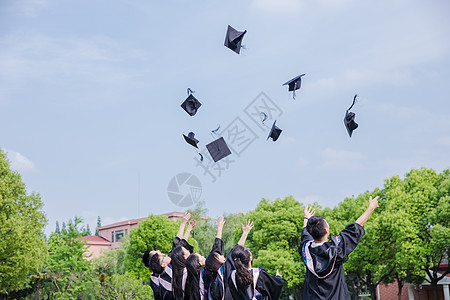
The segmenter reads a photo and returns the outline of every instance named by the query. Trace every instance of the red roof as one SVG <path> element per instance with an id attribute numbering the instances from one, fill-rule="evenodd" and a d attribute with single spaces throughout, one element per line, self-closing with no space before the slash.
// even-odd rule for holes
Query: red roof
<path id="1" fill-rule="evenodd" d="M 89 244 L 112 244 L 109 241 L 102 237 L 98 236 L 94 236 L 90 235 L 91 236 L 86 236 L 79 238 L 78 239 L 86 241 Z"/>

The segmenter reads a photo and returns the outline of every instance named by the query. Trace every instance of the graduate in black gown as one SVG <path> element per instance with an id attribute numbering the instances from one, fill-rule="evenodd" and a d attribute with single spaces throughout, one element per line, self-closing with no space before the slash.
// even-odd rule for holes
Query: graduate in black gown
<path id="1" fill-rule="evenodd" d="M 229 283 L 230 277 L 233 271 L 236 268 L 234 259 L 232 258 L 233 254 L 237 247 L 244 246 L 246 240 L 249 233 L 254 226 L 252 220 L 246 220 L 245 224 L 241 224 L 242 228 L 242 233 L 241 237 L 236 246 L 229 252 L 226 260 L 222 267 L 218 270 L 217 275 L 211 282 L 210 286 L 208 290 L 208 299 L 221 300 L 223 299 L 228 300 L 234 299 L 233 298 L 230 291 Z"/>
<path id="2" fill-rule="evenodd" d="M 307 268 L 305 276 L 305 280 L 303 294 L 303 299 L 308 300 L 312 299 L 343 300 L 351 300 L 345 279 L 343 264 L 347 259 L 349 254 L 355 249 L 365 232 L 363 227 L 366 222 L 374 210 L 378 205 L 377 197 L 373 199 L 370 196 L 368 209 L 354 222 L 348 225 L 340 233 L 338 237 L 331 237 L 331 242 L 328 241 L 329 231 L 329 225 L 323 217 L 318 215 L 314 216 L 314 209 L 306 206 L 304 212 L 304 226 L 301 238 L 301 245 L 299 251 Z"/>
<path id="3" fill-rule="evenodd" d="M 179 245 L 172 249 L 170 256 L 170 263 L 159 276 L 160 282 L 159 293 L 162 300 L 182 300 L 184 288 L 187 276 L 187 272 L 185 265 L 186 260 L 193 251 L 193 247 L 186 242 L 182 241 L 187 241 L 191 232 L 195 225 L 195 220 L 191 220 L 187 228 Z"/>
<path id="4" fill-rule="evenodd" d="M 199 298 L 197 298 L 197 291 L 195 291 L 195 295 L 193 299 L 197 300 L 214 299 L 212 294 L 210 290 L 211 282 L 215 280 L 217 276 L 223 275 L 218 271 L 225 261 L 224 250 L 224 244 L 222 238 L 222 234 L 223 226 L 225 223 L 224 219 L 221 215 L 218 221 L 216 221 L 217 233 L 211 251 L 206 259 L 203 267 L 200 272 L 199 276 L 199 280 L 198 293 Z M 217 299 L 223 299 L 221 297 Z"/>
<path id="5" fill-rule="evenodd" d="M 205 258 L 198 253 L 195 252 L 190 254 L 186 261 L 187 278 L 184 290 L 184 300 L 201 300 L 200 291 L 200 275 L 201 271 L 205 264 Z"/>
<path id="6" fill-rule="evenodd" d="M 150 280 L 150 285 L 153 291 L 154 298 L 157 300 L 162 299 L 160 284 L 160 276 L 171 261 L 171 254 L 177 246 L 182 246 L 190 252 L 193 252 L 193 247 L 187 242 L 191 229 L 192 231 L 193 225 L 189 226 L 185 234 L 184 231 L 185 227 L 189 220 L 191 215 L 190 213 L 186 213 L 182 218 L 179 229 L 176 236 L 173 240 L 172 250 L 166 255 L 162 253 L 158 250 L 147 250 L 144 254 L 142 260 L 145 266 L 152 272 Z"/>
<path id="7" fill-rule="evenodd" d="M 232 256 L 236 269 L 232 271 L 228 282 L 230 291 L 233 299 L 238 300 L 275 300 L 279 299 L 284 282 L 278 272 L 276 276 L 269 274 L 264 268 L 252 268 L 252 254 L 249 248 L 238 245 L 234 249 Z"/>

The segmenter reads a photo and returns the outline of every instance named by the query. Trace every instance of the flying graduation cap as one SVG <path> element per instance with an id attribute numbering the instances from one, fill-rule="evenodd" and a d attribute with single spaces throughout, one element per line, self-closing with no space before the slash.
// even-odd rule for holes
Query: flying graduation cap
<path id="1" fill-rule="evenodd" d="M 214 161 L 215 162 L 216 162 L 222 159 L 231 154 L 231 151 L 227 145 L 223 137 L 221 137 L 208 144 L 206 147 Z"/>
<path id="2" fill-rule="evenodd" d="M 196 135 L 192 132 L 189 132 L 188 135 L 189 136 L 183 135 L 186 142 L 196 148 L 198 148 L 197 144 L 200 142 L 194 137 Z"/>
<path id="3" fill-rule="evenodd" d="M 291 92 L 292 90 L 293 94 L 293 99 L 295 99 L 295 91 L 301 88 L 301 77 L 305 75 L 306 74 L 302 74 L 288 81 L 281 86 L 288 85 L 288 91 Z"/>
<path id="4" fill-rule="evenodd" d="M 352 136 L 352 132 L 357 128 L 358 128 L 358 124 L 355 121 L 355 113 L 349 111 L 354 105 L 356 101 L 357 94 L 355 94 L 352 105 L 350 106 L 346 112 L 344 120 L 344 123 L 350 137 Z"/>
<path id="5" fill-rule="evenodd" d="M 238 54 L 240 53 L 241 46 L 242 40 L 244 36 L 247 31 L 245 30 L 242 32 L 238 31 L 229 25 L 228 26 L 228 27 L 224 44 L 227 47 Z"/>
<path id="6" fill-rule="evenodd" d="M 190 116 L 194 116 L 197 112 L 198 108 L 202 105 L 201 104 L 193 95 L 194 91 L 192 91 L 189 87 L 187 90 L 188 96 L 186 100 L 181 104 L 181 106 Z"/>
<path id="7" fill-rule="evenodd" d="M 267 141 L 270 137 L 275 142 L 279 137 L 282 131 L 282 130 L 275 125 L 276 124 L 276 120 L 275 120 L 269 133 L 269 136 L 267 137 Z"/>
<path id="8" fill-rule="evenodd" d="M 199 141 L 195 138 L 195 134 L 193 132 L 189 132 L 187 136 L 183 134 L 183 136 L 186 142 L 194 147 L 198 149 L 197 143 L 198 145 Z M 198 153 L 200 157 L 200 161 L 203 161 L 203 156 L 197 149 L 197 153 Z"/>

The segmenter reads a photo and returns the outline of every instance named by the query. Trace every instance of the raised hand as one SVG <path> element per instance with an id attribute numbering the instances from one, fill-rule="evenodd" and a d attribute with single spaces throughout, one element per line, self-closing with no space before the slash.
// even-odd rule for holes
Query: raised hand
<path id="1" fill-rule="evenodd" d="M 305 217 L 309 219 L 311 217 L 315 214 L 315 210 L 314 208 L 309 206 L 310 205 L 307 205 L 304 210 L 304 217 Z"/>
<path id="2" fill-rule="evenodd" d="M 186 212 L 182 218 L 181 223 L 185 225 L 187 224 L 191 216 L 191 214 L 187 212 Z"/>
<path id="3" fill-rule="evenodd" d="M 241 223 L 242 228 L 243 232 L 244 233 L 248 234 L 254 226 L 252 221 L 249 219 L 245 221 L 245 225 Z"/>
<path id="4" fill-rule="evenodd" d="M 218 220 L 217 222 L 216 220 L 216 227 L 219 228 L 223 228 L 225 221 L 223 216 L 220 216 Z"/>
<path id="5" fill-rule="evenodd" d="M 370 196 L 369 201 L 369 208 L 374 209 L 378 207 L 379 207 L 378 200 L 379 196 L 378 196 L 373 199 L 372 200 L 372 196 Z"/>
<path id="6" fill-rule="evenodd" d="M 195 226 L 196 222 L 195 219 L 192 219 L 189 223 L 187 230 L 192 230 Z"/>

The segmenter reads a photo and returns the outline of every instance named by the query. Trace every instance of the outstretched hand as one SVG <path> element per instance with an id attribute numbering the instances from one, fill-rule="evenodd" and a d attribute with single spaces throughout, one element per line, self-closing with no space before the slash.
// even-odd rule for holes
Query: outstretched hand
<path id="1" fill-rule="evenodd" d="M 249 219 L 245 221 L 245 225 L 241 223 L 242 228 L 243 232 L 243 233 L 247 233 L 248 234 L 254 226 L 252 221 Z"/>
<path id="2" fill-rule="evenodd" d="M 182 218 L 182 219 L 181 223 L 183 224 L 187 224 L 191 216 L 191 214 L 187 212 L 186 212 Z"/>
<path id="3" fill-rule="evenodd" d="M 225 221 L 223 216 L 220 216 L 218 220 L 217 222 L 216 220 L 216 227 L 218 228 L 222 228 L 224 225 Z"/>
<path id="4" fill-rule="evenodd" d="M 304 217 L 305 217 L 309 219 L 311 217 L 315 214 L 315 210 L 314 208 L 309 206 L 310 205 L 307 205 L 304 210 Z"/>
<path id="5" fill-rule="evenodd" d="M 369 208 L 375 209 L 375 208 L 379 207 L 378 200 L 379 196 L 378 196 L 373 199 L 372 200 L 372 196 L 370 196 L 369 201 Z"/>
<path id="6" fill-rule="evenodd" d="M 195 226 L 196 222 L 195 219 L 193 219 L 189 222 L 188 229 L 192 230 Z"/>

